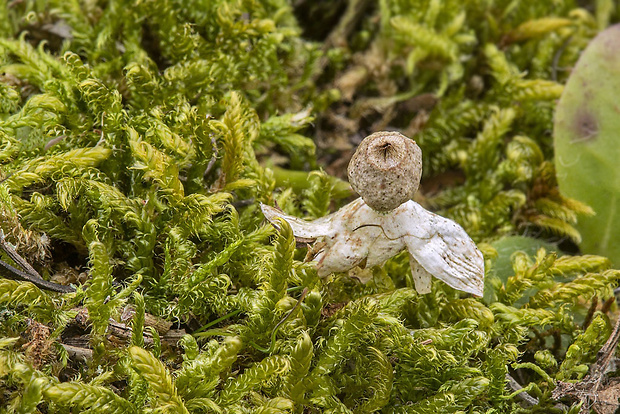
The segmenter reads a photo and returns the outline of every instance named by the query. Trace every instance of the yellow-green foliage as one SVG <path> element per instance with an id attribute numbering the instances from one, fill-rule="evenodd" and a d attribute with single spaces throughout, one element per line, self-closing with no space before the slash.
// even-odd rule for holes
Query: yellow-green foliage
<path id="1" fill-rule="evenodd" d="M 176 413 L 188 413 L 181 398 L 179 397 L 171 376 L 161 361 L 156 358 L 147 350 L 135 346 L 128 349 L 129 355 L 132 361 L 134 369 L 146 380 L 152 393 L 153 408 L 167 412 Z"/>
<path id="2" fill-rule="evenodd" d="M 18 1 L 0 3 L 0 180 L 0 227 L 8 241 L 47 278 L 66 262 L 88 275 L 85 285 L 66 295 L 44 292 L 30 283 L 0 278 L 0 412 L 225 413 L 343 412 L 483 413 L 562 412 L 550 397 L 555 381 L 581 379 L 610 332 L 609 316 L 590 306 L 612 298 L 620 276 L 604 257 L 564 255 L 557 246 L 534 253 L 495 251 L 491 244 L 507 235 L 533 235 L 565 247 L 581 238 L 573 224 L 591 209 L 557 192 L 551 136 L 553 110 L 569 71 L 590 38 L 619 17 L 612 1 L 404 0 L 314 2 L 275 0 L 108 0 L 93 2 L 55 0 L 46 2 Z M 277 230 L 264 222 L 258 203 L 267 203 L 308 219 L 327 215 L 351 194 L 346 182 L 327 173 L 343 166 L 320 164 L 345 155 L 349 145 L 375 129 L 398 129 L 413 137 L 423 150 L 426 200 L 430 207 L 459 222 L 483 249 L 488 266 L 483 299 L 464 296 L 436 280 L 427 296 L 415 293 L 406 255 L 400 254 L 372 272 L 366 285 L 341 273 L 321 281 L 286 222 Z M 65 329 L 78 306 L 86 306 L 92 358 L 67 362 L 68 352 L 60 343 L 73 333 Z M 43 366 L 36 365 L 21 335 L 33 320 L 53 328 Z M 146 312 L 170 321 L 187 333 L 174 348 L 147 325 Z M 135 311 L 127 344 L 109 341 L 109 326 L 130 303 Z M 538 407 L 524 408 L 505 380 L 517 370 L 523 387 L 539 400 Z M 345 9 L 340 25 L 336 15 Z"/>

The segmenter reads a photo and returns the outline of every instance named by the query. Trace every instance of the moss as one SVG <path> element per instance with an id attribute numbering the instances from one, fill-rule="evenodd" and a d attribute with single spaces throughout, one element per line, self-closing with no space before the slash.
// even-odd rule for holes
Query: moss
<path id="1" fill-rule="evenodd" d="M 488 270 L 485 301 L 469 298 L 436 280 L 429 295 L 416 294 L 405 254 L 389 260 L 365 285 L 340 273 L 321 281 L 285 225 L 278 233 L 264 222 L 258 203 L 278 204 L 289 214 L 316 218 L 332 211 L 347 197 L 342 164 L 360 138 L 378 130 L 396 129 L 415 139 L 424 157 L 421 202 L 461 224 L 483 250 L 490 270 L 497 252 L 488 244 L 508 235 L 532 235 L 551 243 L 580 239 L 573 223 L 590 209 L 558 193 L 552 162 L 552 113 L 571 67 L 591 37 L 619 17 L 611 2 L 406 0 L 351 1 L 339 26 L 315 2 L 274 0 L 173 0 L 128 2 L 112 1 L 5 2 L 0 7 L 0 223 L 8 241 L 45 276 L 58 280 L 60 268 L 70 267 L 89 276 L 85 285 L 64 295 L 42 291 L 29 283 L 0 279 L 0 412 L 66 412 L 71 409 L 95 412 L 546 412 L 561 410 L 550 397 L 554 380 L 577 380 L 583 375 L 610 331 L 605 304 L 620 276 L 603 257 L 557 255 L 542 249 L 533 256 L 516 252 L 505 275 Z M 32 319 L 51 328 L 44 365 L 37 365 L 25 351 L 34 339 L 19 334 Z M 146 321 L 146 316 L 168 320 L 188 334 L 174 347 Z M 526 409 L 507 384 L 506 373 L 515 373 L 540 406 Z M 109 330 L 123 321 L 128 304 L 141 314 L 128 325 L 136 330 L 119 343 Z M 62 344 L 88 333 L 87 359 L 78 358 Z M 81 328 L 75 317 L 83 304 L 91 319 Z"/>

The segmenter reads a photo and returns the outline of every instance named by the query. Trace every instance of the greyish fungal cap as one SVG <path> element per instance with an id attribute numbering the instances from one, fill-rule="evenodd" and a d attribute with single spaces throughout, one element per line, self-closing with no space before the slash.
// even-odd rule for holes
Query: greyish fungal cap
<path id="1" fill-rule="evenodd" d="M 419 188 L 422 170 L 422 157 L 421 150 L 414 141 L 397 132 L 376 132 L 365 138 L 359 145 L 348 166 L 348 177 L 353 188 L 372 209 L 381 212 L 391 211 L 411 199 Z"/>

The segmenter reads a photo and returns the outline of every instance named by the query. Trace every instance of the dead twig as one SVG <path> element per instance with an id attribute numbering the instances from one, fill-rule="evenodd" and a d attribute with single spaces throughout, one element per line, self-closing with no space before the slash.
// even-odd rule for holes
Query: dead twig
<path id="1" fill-rule="evenodd" d="M 620 396 L 619 382 L 617 378 L 606 380 L 605 375 L 609 366 L 613 359 L 620 337 L 620 319 L 619 317 L 610 336 L 598 353 L 596 362 L 590 367 L 590 374 L 586 376 L 583 380 L 577 383 L 569 383 L 558 381 L 555 389 L 552 394 L 552 398 L 556 400 L 566 397 L 583 403 L 579 414 L 585 414 L 592 408 L 599 413 L 613 412 L 620 407 L 618 403 L 618 396 Z"/>
<path id="2" fill-rule="evenodd" d="M 525 405 L 529 407 L 534 406 L 539 404 L 539 400 L 532 396 L 524 391 L 517 394 L 517 397 L 522 400 Z M 506 374 L 507 386 L 514 392 L 522 390 L 523 388 L 509 373 Z"/>
<path id="3" fill-rule="evenodd" d="M 339 47 L 343 48 L 347 46 L 347 38 L 355 28 L 367 8 L 372 3 L 368 0 L 350 0 L 340 20 L 336 26 L 327 37 L 322 48 L 324 53 L 318 63 L 319 69 L 313 77 L 315 81 L 323 73 L 329 62 L 329 59 L 326 52 L 334 47 Z"/>
<path id="4" fill-rule="evenodd" d="M 93 358 L 93 352 L 91 349 L 74 346 L 62 343 L 64 344 L 60 344 L 65 348 L 70 359 L 75 360 L 87 361 Z"/>
<path id="5" fill-rule="evenodd" d="M 584 320 L 582 327 L 583 330 L 587 329 L 591 322 L 594 314 L 598 305 L 599 300 L 597 296 L 594 296 L 592 300 L 591 306 L 590 306 L 587 314 Z"/>
<path id="6" fill-rule="evenodd" d="M 359 21 L 363 17 L 367 7 L 372 3 L 368 0 L 350 0 L 345 11 L 337 25 L 328 36 L 323 47 L 326 50 L 336 47 L 346 47 L 347 43 L 347 37 L 352 33 Z"/>
<path id="7" fill-rule="evenodd" d="M 145 314 L 145 326 L 154 328 L 159 334 L 162 342 L 172 346 L 176 346 L 178 341 L 186 333 L 184 329 L 176 330 L 169 329 L 173 324 L 149 314 Z M 133 332 L 132 327 L 124 323 L 122 323 L 110 318 L 108 322 L 108 327 L 107 334 L 110 341 L 115 343 L 124 344 L 131 340 Z M 86 330 L 90 328 L 90 322 L 88 310 L 85 308 L 80 308 L 74 320 L 76 325 L 82 329 Z M 143 333 L 144 343 L 147 345 L 153 345 L 153 335 L 146 328 Z M 126 320 L 128 321 L 131 319 L 133 315 Z"/>
<path id="8" fill-rule="evenodd" d="M 33 267 L 15 251 L 15 249 L 4 239 L 4 235 L 0 230 L 0 248 L 18 265 L 22 268 L 21 270 L 1 260 L 0 261 L 0 266 L 7 270 L 10 273 L 6 276 L 11 279 L 31 282 L 36 286 L 40 288 L 50 290 L 61 293 L 75 292 L 75 288 L 69 286 L 57 284 L 43 279 Z"/>
<path id="9" fill-rule="evenodd" d="M 213 151 L 210 159 L 204 173 L 203 174 L 203 178 L 207 178 L 205 177 L 210 173 L 214 166 L 218 156 L 218 152 L 217 143 L 215 137 L 211 134 L 210 141 L 211 139 L 212 149 Z"/>

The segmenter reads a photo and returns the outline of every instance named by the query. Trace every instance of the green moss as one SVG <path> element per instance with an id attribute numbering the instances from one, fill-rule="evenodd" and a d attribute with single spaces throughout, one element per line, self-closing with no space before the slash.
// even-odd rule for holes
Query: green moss
<path id="1" fill-rule="evenodd" d="M 352 1 L 342 22 L 327 39 L 318 40 L 332 21 L 310 21 L 306 16 L 322 16 L 320 3 L 276 0 L 176 0 L 127 2 L 112 0 L 100 2 L 9 2 L 0 6 L 0 165 L 0 225 L 9 242 L 44 275 L 54 275 L 65 262 L 88 275 L 86 285 L 67 295 L 43 292 L 27 282 L 0 280 L 0 412 L 289 412 L 543 412 L 554 409 L 551 381 L 580 378 L 609 333 L 608 317 L 598 313 L 582 326 L 592 298 L 610 299 L 620 275 L 604 257 L 559 255 L 542 249 L 528 254 L 494 249 L 490 244 L 508 236 L 536 236 L 544 246 L 581 237 L 573 225 L 589 208 L 560 194 L 556 185 L 551 137 L 553 110 L 571 68 L 590 38 L 619 17 L 611 2 L 597 1 L 578 8 L 577 2 L 417 0 Z M 286 225 L 278 232 L 264 222 L 258 203 L 278 204 L 288 213 L 315 219 L 334 210 L 350 193 L 343 181 L 320 170 L 339 172 L 335 158 L 346 156 L 356 139 L 378 129 L 398 129 L 416 140 L 424 154 L 423 196 L 431 208 L 459 222 L 486 253 L 488 279 L 486 301 L 466 297 L 436 280 L 428 296 L 414 292 L 405 254 L 389 260 L 365 285 L 343 274 L 320 280 Z M 89 310 L 90 360 L 68 360 L 60 343 L 75 334 L 65 328 L 81 304 Z M 164 346 L 156 333 L 146 342 L 145 311 L 187 330 L 178 347 Z M 130 323 L 135 330 L 126 344 L 112 343 L 105 331 L 129 303 L 141 314 Z M 53 328 L 40 366 L 32 357 L 33 338 L 18 336 L 32 319 Z M 541 404 L 527 410 L 506 383 L 506 374 L 518 368 L 522 384 Z"/>

